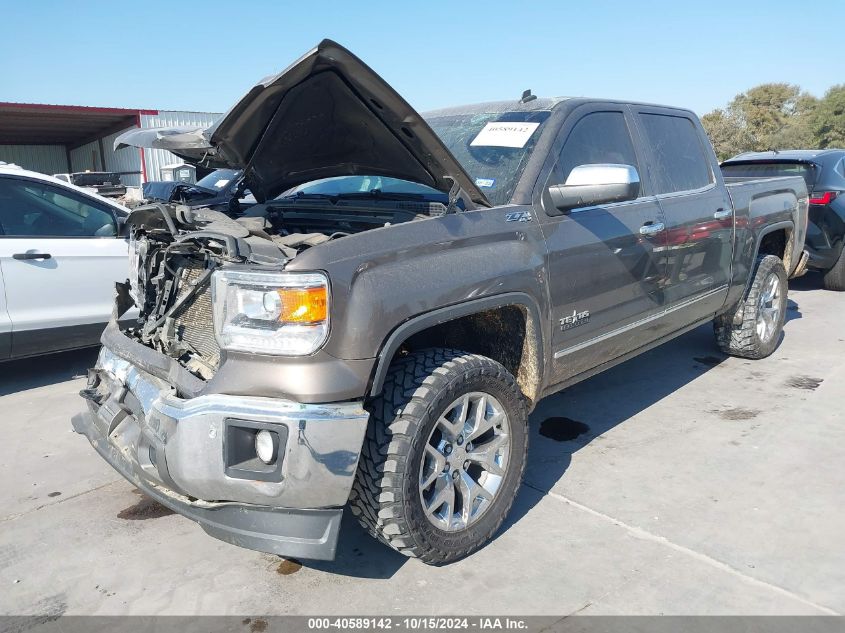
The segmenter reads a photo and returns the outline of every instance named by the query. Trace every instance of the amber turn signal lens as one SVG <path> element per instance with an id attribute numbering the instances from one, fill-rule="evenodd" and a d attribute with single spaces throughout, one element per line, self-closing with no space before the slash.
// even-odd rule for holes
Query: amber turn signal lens
<path id="1" fill-rule="evenodd" d="M 327 318 L 327 290 L 325 286 L 310 288 L 297 288 L 279 289 L 277 292 L 281 300 L 282 305 L 279 317 L 279 322 L 304 324 L 324 322 Z"/>

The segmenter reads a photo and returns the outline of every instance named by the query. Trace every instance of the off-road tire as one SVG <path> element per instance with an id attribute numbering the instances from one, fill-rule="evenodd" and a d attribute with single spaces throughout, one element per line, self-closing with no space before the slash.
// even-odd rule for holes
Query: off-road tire
<path id="1" fill-rule="evenodd" d="M 823 284 L 825 289 L 836 291 L 845 291 L 845 249 L 844 247 L 833 267 L 823 273 Z"/>
<path id="2" fill-rule="evenodd" d="M 779 343 L 786 313 L 787 297 L 787 274 L 780 258 L 772 255 L 758 256 L 752 283 L 746 297 L 735 309 L 717 317 L 714 321 L 714 331 L 717 343 L 724 353 L 734 356 L 751 359 L 760 359 L 771 355 Z M 761 340 L 756 328 L 760 307 L 760 296 L 765 282 L 773 272 L 777 277 L 780 288 L 780 309 L 774 334 L 766 341 Z M 734 316 L 738 313 L 742 319 L 737 325 L 734 321 Z"/>
<path id="3" fill-rule="evenodd" d="M 367 405 L 371 415 L 350 500 L 351 511 L 370 534 L 404 555 L 435 565 L 449 563 L 469 555 L 490 540 L 510 510 L 524 473 L 528 440 L 527 422 L 528 416 L 527 404 L 512 375 L 499 363 L 489 358 L 452 349 L 435 348 L 417 351 L 396 360 L 389 369 L 381 394 Z M 476 522 L 459 531 L 438 530 L 424 515 L 419 492 L 419 478 L 422 455 L 432 429 L 444 411 L 457 397 L 470 392 L 490 393 L 500 402 L 509 418 L 510 446 L 506 471 L 499 489 L 490 506 Z"/>

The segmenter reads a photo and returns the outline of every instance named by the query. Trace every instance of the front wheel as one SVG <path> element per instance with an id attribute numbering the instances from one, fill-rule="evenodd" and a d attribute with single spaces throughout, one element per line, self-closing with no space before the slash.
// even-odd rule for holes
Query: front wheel
<path id="1" fill-rule="evenodd" d="M 716 318 L 714 322 L 714 330 L 717 342 L 722 351 L 730 355 L 753 359 L 758 359 L 766 357 L 773 353 L 779 342 L 785 320 L 787 300 L 787 275 L 782 262 L 778 257 L 771 255 L 758 257 L 753 280 L 747 296 L 734 310 Z"/>
<path id="2" fill-rule="evenodd" d="M 449 563 L 467 555 L 484 545 L 501 525 L 512 504 L 523 475 L 527 448 L 527 407 L 512 375 L 499 363 L 483 356 L 447 349 L 431 349 L 415 352 L 393 362 L 381 395 L 371 403 L 371 418 L 350 500 L 352 512 L 370 533 L 399 552 L 431 564 Z"/>

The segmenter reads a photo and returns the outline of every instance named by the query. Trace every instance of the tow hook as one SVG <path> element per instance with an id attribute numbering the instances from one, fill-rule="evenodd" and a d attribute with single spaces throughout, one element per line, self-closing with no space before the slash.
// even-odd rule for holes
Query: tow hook
<path id="1" fill-rule="evenodd" d="M 86 388 L 79 391 L 79 395 L 83 398 L 96 404 L 99 405 L 102 403 L 103 398 L 103 394 L 101 394 L 95 389 L 90 388 Z"/>
<path id="2" fill-rule="evenodd" d="M 100 406 L 105 396 L 105 395 L 98 392 L 97 389 L 101 381 L 98 369 L 92 368 L 88 370 L 87 383 L 87 388 L 80 390 L 79 395 L 83 398 Z"/>

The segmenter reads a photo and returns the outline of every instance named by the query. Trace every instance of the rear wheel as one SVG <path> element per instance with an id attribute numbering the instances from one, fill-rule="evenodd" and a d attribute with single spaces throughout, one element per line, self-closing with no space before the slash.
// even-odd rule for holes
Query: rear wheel
<path id="1" fill-rule="evenodd" d="M 527 447 L 527 405 L 512 376 L 502 365 L 488 358 L 455 350 L 429 348 L 398 359 L 390 369 L 382 394 L 371 403 L 371 419 L 351 497 L 351 510 L 370 533 L 398 551 L 433 565 L 451 562 L 465 556 L 483 546 L 500 526 L 511 506 L 523 474 Z"/>
<path id="2" fill-rule="evenodd" d="M 787 275 L 782 262 L 777 256 L 767 255 L 758 258 L 753 281 L 747 296 L 736 309 L 714 319 L 714 330 L 718 344 L 724 353 L 736 356 L 753 359 L 768 357 L 776 348 L 780 339 L 786 314 L 787 294 Z"/>
<path id="3" fill-rule="evenodd" d="M 826 289 L 837 291 L 845 291 L 845 249 L 844 247 L 837 261 L 832 268 L 823 273 L 823 284 Z"/>

